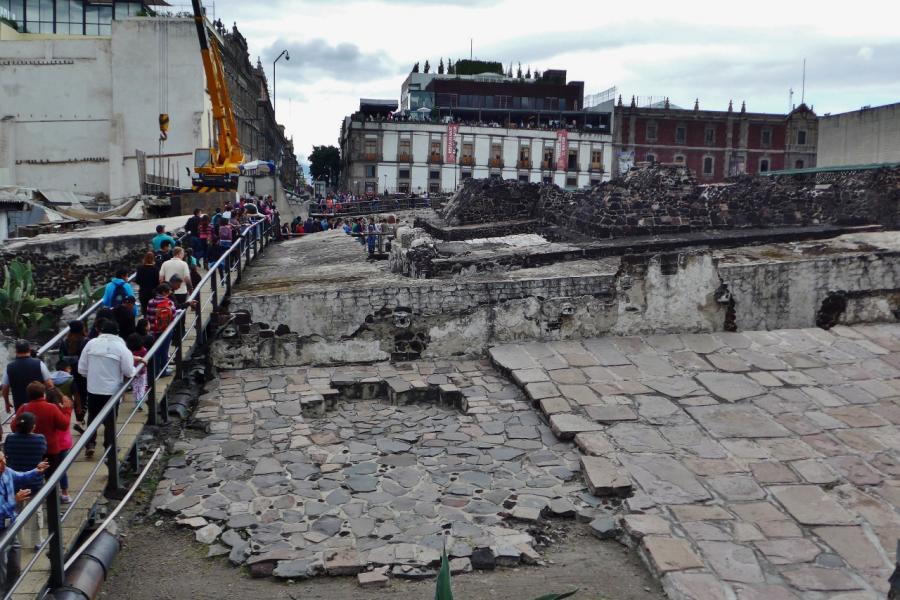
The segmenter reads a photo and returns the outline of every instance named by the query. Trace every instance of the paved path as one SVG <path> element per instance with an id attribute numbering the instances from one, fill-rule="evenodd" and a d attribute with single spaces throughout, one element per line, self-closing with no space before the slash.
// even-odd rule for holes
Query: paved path
<path id="1" fill-rule="evenodd" d="M 885 597 L 900 532 L 900 430 L 900 325 L 866 326 L 701 335 L 667 335 L 504 346 L 492 350 L 493 361 L 512 377 L 543 410 L 557 433 L 572 437 L 587 456 L 585 478 L 606 492 L 632 488 L 622 519 L 627 540 L 637 546 L 673 598 L 729 598 L 752 599 L 833 598 L 859 600 Z"/>

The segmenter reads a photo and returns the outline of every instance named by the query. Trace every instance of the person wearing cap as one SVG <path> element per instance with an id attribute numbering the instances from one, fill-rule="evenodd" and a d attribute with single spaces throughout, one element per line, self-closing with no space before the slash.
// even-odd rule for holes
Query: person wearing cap
<path id="1" fill-rule="evenodd" d="M 165 232 L 165 226 L 160 224 L 156 228 L 156 236 L 152 238 L 152 245 L 154 252 L 160 252 L 162 243 L 165 239 L 170 242 L 170 247 L 174 248 L 177 244 L 176 240 L 171 236 Z"/>
<path id="2" fill-rule="evenodd" d="M 0 393 L 4 400 L 6 411 L 11 412 L 17 409 L 28 401 L 26 387 L 31 383 L 36 381 L 42 383 L 49 388 L 53 388 L 53 382 L 48 368 L 41 360 L 32 357 L 30 342 L 21 338 L 15 342 L 15 359 L 7 364 L 0 386 Z M 9 398 L 12 391 L 12 404 Z"/>

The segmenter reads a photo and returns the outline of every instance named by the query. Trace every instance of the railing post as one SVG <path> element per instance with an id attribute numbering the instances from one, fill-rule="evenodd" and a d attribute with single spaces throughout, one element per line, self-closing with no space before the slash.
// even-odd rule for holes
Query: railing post
<path id="1" fill-rule="evenodd" d="M 237 251 L 233 252 L 231 255 L 232 258 L 236 257 L 237 261 L 237 268 L 236 283 L 240 282 L 242 275 L 242 256 L 243 252 L 244 238 L 240 237 L 238 243 L 239 245 Z"/>
<path id="2" fill-rule="evenodd" d="M 64 545 L 58 484 L 56 484 L 46 498 L 46 504 L 48 519 L 48 531 L 51 541 L 47 548 L 50 565 L 50 577 L 48 582 L 50 589 L 55 589 L 64 585 Z M 37 518 L 38 514 L 34 514 L 31 518 Z"/>
<path id="3" fill-rule="evenodd" d="M 104 422 L 104 441 L 109 438 L 110 442 L 106 459 L 107 463 L 108 473 L 107 490 L 119 490 L 119 467 L 117 451 L 116 430 L 116 416 L 118 407 L 115 407 L 107 416 Z"/>
<path id="4" fill-rule="evenodd" d="M 215 271 L 214 271 L 210 279 L 212 298 L 212 304 L 213 310 L 217 309 L 219 305 L 219 299 L 218 288 L 217 275 Z"/>
<path id="5" fill-rule="evenodd" d="M 204 342 L 203 314 L 202 293 L 202 289 L 198 289 L 196 299 L 196 338 L 194 348 L 202 346 Z"/>
<path id="6" fill-rule="evenodd" d="M 148 384 L 148 390 L 146 400 L 148 415 L 148 424 L 155 427 L 158 423 L 157 389 L 156 382 L 156 362 L 155 357 L 150 357 L 146 365 Z"/>
<path id="7" fill-rule="evenodd" d="M 226 267 L 225 276 L 225 296 L 230 298 L 232 282 L 231 257 L 232 256 L 227 256 L 225 262 Z"/>
<path id="8" fill-rule="evenodd" d="M 184 376 L 183 361 L 184 354 L 183 350 L 184 330 L 184 319 L 179 321 L 174 329 L 173 334 L 177 339 L 176 344 L 175 364 L 176 370 L 176 378 L 181 380 Z"/>

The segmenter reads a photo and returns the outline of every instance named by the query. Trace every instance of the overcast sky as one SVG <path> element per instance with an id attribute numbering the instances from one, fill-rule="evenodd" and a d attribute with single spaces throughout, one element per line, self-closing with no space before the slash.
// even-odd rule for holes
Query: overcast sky
<path id="1" fill-rule="evenodd" d="M 260 55 L 271 83 L 272 60 L 283 49 L 289 49 L 291 61 L 277 64 L 277 115 L 292 136 L 302 163 L 313 145 L 337 144 L 341 120 L 357 108 L 359 97 L 399 99 L 400 85 L 414 62 L 429 59 L 435 69 L 440 58 L 468 58 L 470 38 L 474 38 L 474 57 L 540 69 L 566 69 L 570 80 L 583 80 L 587 95 L 616 86 L 627 103 L 631 96 L 668 96 L 672 103 L 689 108 L 698 97 L 701 108 L 724 109 L 733 98 L 736 110 L 744 99 L 750 112 L 786 112 L 789 108 L 789 88 L 795 89 L 794 104 L 800 101 L 803 58 L 807 58 L 806 101 L 821 115 L 900 101 L 900 3 L 896 0 L 857 0 L 851 3 L 822 0 L 803 2 L 762 0 L 726 3 L 712 0 L 618 2 L 506 0 L 266 0 L 215 0 L 215 14 L 230 26 L 235 20 L 248 41 L 253 62 Z"/>

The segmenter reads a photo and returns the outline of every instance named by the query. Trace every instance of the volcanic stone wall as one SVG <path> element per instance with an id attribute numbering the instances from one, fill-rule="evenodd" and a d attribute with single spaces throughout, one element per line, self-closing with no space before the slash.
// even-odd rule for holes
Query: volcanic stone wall
<path id="1" fill-rule="evenodd" d="M 523 184 L 507 181 L 468 181 L 447 205 L 443 214 L 446 223 L 453 226 L 528 218 L 600 238 L 753 227 L 784 227 L 821 224 L 844 225 L 879 224 L 892 227 L 900 225 L 898 210 L 900 203 L 900 168 L 825 174 L 818 176 L 738 177 L 725 184 L 699 185 L 688 169 L 682 166 L 653 164 L 635 168 L 622 177 L 588 189 L 570 192 L 551 185 Z"/>

